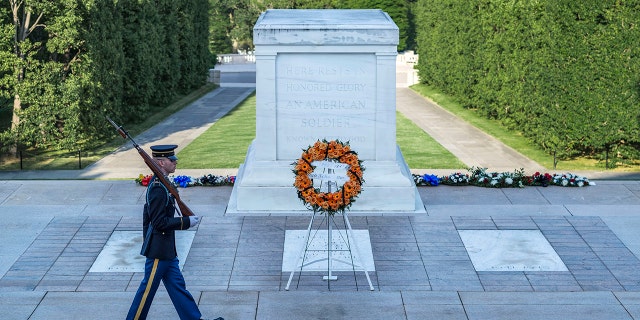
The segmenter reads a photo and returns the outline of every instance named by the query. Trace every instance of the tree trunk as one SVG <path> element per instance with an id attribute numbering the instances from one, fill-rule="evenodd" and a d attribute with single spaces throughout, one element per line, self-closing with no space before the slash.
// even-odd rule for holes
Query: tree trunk
<path id="1" fill-rule="evenodd" d="M 13 112 L 11 126 L 11 130 L 13 131 L 17 127 L 20 120 L 18 113 L 21 109 L 21 103 L 20 98 L 18 94 L 17 93 L 14 97 Z M 17 146 L 17 142 L 13 144 L 9 150 L 9 153 L 14 156 L 17 156 L 18 154 Z"/>
<path id="2" fill-rule="evenodd" d="M 10 3 L 15 31 L 14 40 L 14 48 L 16 56 L 23 61 L 25 60 L 25 55 L 21 48 L 21 43 L 26 40 L 32 31 L 38 26 L 43 15 L 41 12 L 34 22 L 31 21 L 31 11 L 23 1 L 11 0 L 8 2 Z M 20 96 L 17 92 L 14 96 L 13 113 L 12 117 L 11 130 L 16 129 L 19 124 L 20 120 L 19 114 L 22 108 Z M 18 73 L 17 83 L 24 81 L 25 72 L 24 68 L 22 66 Z M 12 146 L 10 153 L 17 156 L 17 140 L 16 145 Z"/>

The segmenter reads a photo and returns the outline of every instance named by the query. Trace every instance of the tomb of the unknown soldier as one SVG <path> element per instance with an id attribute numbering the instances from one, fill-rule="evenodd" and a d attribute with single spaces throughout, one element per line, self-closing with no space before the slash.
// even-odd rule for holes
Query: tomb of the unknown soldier
<path id="1" fill-rule="evenodd" d="M 398 38 L 398 28 L 385 12 L 378 10 L 266 10 L 254 25 L 254 37 L 256 68 L 256 136 L 247 153 L 246 160 L 240 167 L 228 208 L 228 213 L 267 212 L 280 213 L 308 211 L 297 198 L 293 185 L 292 164 L 300 155 L 301 151 L 319 140 L 338 140 L 348 144 L 358 155 L 366 171 L 361 193 L 356 204 L 351 207 L 351 212 L 425 212 L 408 167 L 396 143 L 396 62 Z"/>

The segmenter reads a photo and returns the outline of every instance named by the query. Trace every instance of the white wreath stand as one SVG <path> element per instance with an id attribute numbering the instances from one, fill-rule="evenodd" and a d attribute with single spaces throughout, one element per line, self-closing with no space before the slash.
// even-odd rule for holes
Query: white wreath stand
<path id="1" fill-rule="evenodd" d="M 374 289 L 367 270 L 361 258 L 360 251 L 353 233 L 353 230 L 349 221 L 347 211 L 343 212 L 343 216 L 346 227 L 347 238 L 345 242 L 347 246 L 347 250 L 338 250 L 341 251 L 349 251 L 351 262 L 338 259 L 333 257 L 333 252 L 337 250 L 332 250 L 332 224 L 335 224 L 334 215 L 327 215 L 327 250 L 309 250 L 313 237 L 311 237 L 312 228 L 317 212 L 315 209 L 312 216 L 305 235 L 304 245 L 296 260 L 296 264 L 294 268 L 291 272 L 285 290 L 288 291 L 296 270 L 298 268 L 301 275 L 304 267 L 325 261 L 327 261 L 327 276 L 323 276 L 323 279 L 328 281 L 329 289 L 331 281 L 337 280 L 337 276 L 333 276 L 333 261 L 335 261 L 351 265 L 354 271 L 357 269 L 364 272 L 369 285 L 370 290 L 373 291 Z M 323 258 L 305 262 L 306 254 L 311 251 L 327 251 L 327 258 Z M 334 181 L 326 181 L 328 193 L 331 193 L 332 185 L 338 186 Z M 352 251 L 349 239 L 353 239 L 353 247 L 355 256 Z M 333 174 L 333 170 L 328 168 L 329 174 Z M 325 183 L 323 181 L 321 185 Z"/>

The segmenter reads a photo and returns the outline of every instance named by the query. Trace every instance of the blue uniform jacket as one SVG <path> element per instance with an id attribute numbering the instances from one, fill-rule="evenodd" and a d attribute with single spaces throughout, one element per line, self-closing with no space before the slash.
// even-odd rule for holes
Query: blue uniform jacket
<path id="1" fill-rule="evenodd" d="M 148 258 L 166 260 L 174 259 L 177 255 L 175 240 L 175 230 L 187 230 L 190 226 L 190 221 L 188 217 L 174 217 L 175 211 L 175 199 L 161 183 L 154 177 L 147 186 L 146 200 L 143 213 L 143 234 L 144 240 L 142 254 Z M 151 226 L 151 233 L 148 233 Z"/>

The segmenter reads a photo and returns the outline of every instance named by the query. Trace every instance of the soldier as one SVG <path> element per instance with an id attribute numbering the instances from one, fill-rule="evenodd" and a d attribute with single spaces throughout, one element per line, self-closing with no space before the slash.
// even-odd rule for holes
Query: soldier
<path id="1" fill-rule="evenodd" d="M 175 230 L 184 230 L 196 227 L 200 221 L 200 217 L 194 216 L 184 217 L 174 217 L 176 211 L 174 198 L 155 175 L 150 181 L 146 193 L 146 201 L 143 214 L 143 233 L 144 239 L 141 254 L 146 256 L 145 272 L 126 319 L 146 319 L 153 299 L 161 281 L 162 281 L 181 320 L 194 320 L 201 319 L 201 313 L 194 299 L 186 287 L 185 281 L 179 267 L 175 242 Z M 164 176 L 175 172 L 177 161 L 174 151 L 178 145 L 158 145 L 151 147 L 153 157 Z M 222 317 L 215 320 L 224 320 Z"/>

